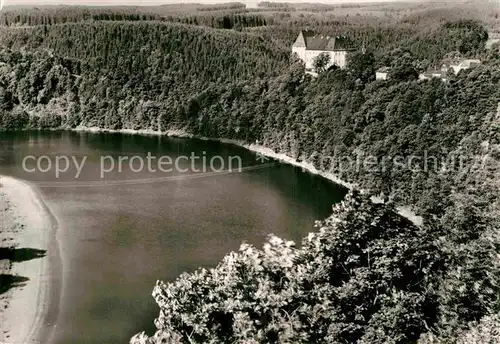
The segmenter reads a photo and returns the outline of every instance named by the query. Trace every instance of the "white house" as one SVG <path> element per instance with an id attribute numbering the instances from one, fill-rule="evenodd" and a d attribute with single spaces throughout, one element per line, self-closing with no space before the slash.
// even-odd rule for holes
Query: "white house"
<path id="1" fill-rule="evenodd" d="M 461 59 L 463 60 L 456 59 L 452 60 L 446 59 L 448 60 L 444 60 L 442 66 L 440 70 L 429 70 L 419 75 L 419 80 L 426 80 L 434 78 L 438 78 L 444 80 L 442 81 L 447 81 L 447 77 L 451 71 L 455 74 L 457 74 L 461 71 L 476 67 L 481 64 L 481 61 L 476 59 Z"/>
<path id="2" fill-rule="evenodd" d="M 390 69 L 389 67 L 382 67 L 376 71 L 376 80 L 387 80 L 389 75 Z"/>
<path id="3" fill-rule="evenodd" d="M 327 68 L 335 64 L 336 65 L 341 68 L 346 68 L 346 61 L 347 53 L 352 50 L 349 46 L 349 42 L 345 37 L 314 34 L 313 32 L 306 30 L 302 30 L 299 34 L 295 42 L 292 47 L 292 54 L 296 54 L 303 62 L 304 60 L 306 70 L 311 71 L 314 69 L 313 63 L 315 58 L 324 52 L 330 56 L 330 61 Z"/>
<path id="4" fill-rule="evenodd" d="M 473 68 L 481 64 L 481 61 L 476 59 L 464 59 L 466 60 L 461 60 L 460 63 L 450 65 L 450 68 L 452 68 L 455 74 L 458 74 L 460 71 L 468 69 Z"/>
<path id="5" fill-rule="evenodd" d="M 473 68 L 481 64 L 481 61 L 476 59 L 444 59 L 440 70 L 430 70 L 420 74 L 419 79 L 424 80 L 434 78 L 439 78 L 445 80 L 447 76 L 451 72 L 457 75 L 460 71 Z"/>

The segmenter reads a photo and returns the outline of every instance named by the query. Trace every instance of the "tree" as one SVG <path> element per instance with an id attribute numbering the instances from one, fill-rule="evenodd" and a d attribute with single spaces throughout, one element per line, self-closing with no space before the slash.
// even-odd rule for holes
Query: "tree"
<path id="1" fill-rule="evenodd" d="M 29 121 L 29 117 L 27 113 L 20 107 L 16 107 L 10 112 L 4 112 L 2 115 L 0 112 L 0 130 L 16 130 L 25 129 L 27 126 Z"/>
<path id="2" fill-rule="evenodd" d="M 363 82 L 367 82 L 372 81 L 375 77 L 375 58 L 372 52 L 362 53 L 358 52 L 348 55 L 347 62 L 347 66 L 348 70 L 352 73 L 353 77 L 357 79 L 361 79 Z"/>
<path id="3" fill-rule="evenodd" d="M 402 54 L 393 61 L 392 68 L 390 74 L 390 78 L 395 81 L 400 82 L 405 81 L 414 80 L 418 78 L 418 73 L 415 67 L 415 65 L 417 62 L 415 58 L 411 53 L 407 52 L 403 52 Z"/>
<path id="4" fill-rule="evenodd" d="M 327 53 L 322 53 L 320 54 L 314 58 L 313 62 L 313 66 L 315 70 L 317 73 L 321 73 L 325 71 L 330 63 L 331 59 L 330 55 Z"/>

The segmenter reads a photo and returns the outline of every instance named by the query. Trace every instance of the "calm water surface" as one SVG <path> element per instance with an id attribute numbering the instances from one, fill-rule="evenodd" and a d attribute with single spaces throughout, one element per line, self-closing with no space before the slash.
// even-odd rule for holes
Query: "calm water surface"
<path id="1" fill-rule="evenodd" d="M 118 134 L 59 132 L 25 132 L 21 133 L 0 133 L 0 173 L 31 181 L 38 185 L 49 207 L 59 221 L 58 238 L 63 267 L 60 311 L 56 326 L 55 343 L 127 343 L 130 337 L 141 330 L 154 331 L 153 321 L 159 310 L 150 294 L 157 279 L 172 281 L 183 271 L 191 271 L 199 267 L 213 267 L 227 253 L 238 248 L 243 241 L 260 246 L 270 232 L 296 242 L 313 229 L 314 221 L 329 215 L 332 204 L 338 202 L 345 194 L 344 189 L 322 178 L 303 172 L 298 168 L 269 161 L 260 162 L 255 154 L 237 146 L 200 140 Z M 139 170 L 139 157 L 132 166 L 124 162 L 121 172 L 116 169 L 101 178 L 101 158 L 110 155 L 105 162 L 118 161 L 120 156 L 139 156 L 146 162 L 147 153 L 154 157 L 167 156 L 174 160 L 181 155 L 201 157 L 195 162 L 196 170 L 202 170 L 202 156 L 208 161 L 214 156 L 228 164 L 230 157 L 240 156 L 245 171 L 232 173 L 170 172 Z M 56 177 L 54 166 L 46 172 L 40 172 L 35 161 L 44 155 L 39 166 L 46 171 L 48 159 L 54 164 L 57 156 L 65 156 L 79 163 L 87 157 L 79 177 L 75 178 L 77 171 L 72 162 L 68 170 Z M 190 161 L 181 160 L 183 170 L 191 167 Z M 26 161 L 27 172 L 23 167 L 23 160 L 28 156 L 34 156 Z"/>

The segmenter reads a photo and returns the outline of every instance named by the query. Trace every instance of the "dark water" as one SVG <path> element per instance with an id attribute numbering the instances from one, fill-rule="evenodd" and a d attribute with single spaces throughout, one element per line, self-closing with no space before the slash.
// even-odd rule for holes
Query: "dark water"
<path id="1" fill-rule="evenodd" d="M 299 168 L 270 161 L 259 161 L 254 153 L 233 145 L 192 139 L 178 139 L 135 135 L 62 132 L 26 132 L 22 133 L 0 133 L 0 173 L 32 181 L 39 186 L 49 207 L 59 221 L 58 239 L 63 266 L 63 286 L 55 338 L 55 343 L 127 343 L 130 337 L 141 330 L 154 331 L 153 321 L 159 310 L 150 294 L 157 279 L 172 281 L 182 272 L 215 265 L 229 251 L 236 250 L 243 241 L 260 246 L 269 232 L 297 242 L 313 228 L 314 221 L 326 217 L 330 212 L 332 204 L 337 202 L 346 194 L 343 189 L 319 177 L 304 172 Z M 173 160 L 181 156 L 197 156 L 194 165 L 185 158 L 179 160 L 178 171 L 161 172 L 155 163 L 150 164 L 157 172 L 145 167 L 140 171 L 140 157 L 146 164 L 148 152 L 153 157 L 166 156 Z M 106 171 L 110 170 L 111 160 L 117 165 L 119 157 L 136 157 L 133 165 L 123 162 L 121 172 L 116 165 L 114 170 L 101 176 L 101 158 L 110 155 L 104 160 Z M 69 169 L 56 175 L 54 166 L 57 156 L 72 159 Z M 230 158 L 241 157 L 242 172 L 227 173 Z M 77 179 L 73 161 L 80 163 L 85 156 L 87 159 Z M 203 173 L 204 161 L 214 158 L 213 166 Z M 213 169 L 219 169 L 223 161 L 226 172 L 214 173 Z M 64 170 L 64 158 L 59 158 L 60 168 Z M 38 168 L 36 162 L 43 154 L 48 157 L 41 159 Z M 233 158 L 233 171 L 238 167 Z"/>

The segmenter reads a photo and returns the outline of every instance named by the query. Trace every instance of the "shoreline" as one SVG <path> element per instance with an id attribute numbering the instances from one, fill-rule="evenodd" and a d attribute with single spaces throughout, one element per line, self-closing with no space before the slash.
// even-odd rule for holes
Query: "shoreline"
<path id="1" fill-rule="evenodd" d="M 79 127 L 71 129 L 72 131 L 98 133 L 114 133 L 159 136 L 164 136 L 178 138 L 190 138 L 207 141 L 211 141 L 230 144 L 244 148 L 248 150 L 293 166 L 299 167 L 314 175 L 318 175 L 334 183 L 344 187 L 349 190 L 357 189 L 364 192 L 357 184 L 351 183 L 341 179 L 333 173 L 317 170 L 312 163 L 306 162 L 299 162 L 287 155 L 282 153 L 277 153 L 272 149 L 259 144 L 250 144 L 241 140 L 212 138 L 194 135 L 180 129 L 163 131 L 147 130 L 119 129 L 121 130 L 106 129 L 95 127 Z M 408 219 L 416 225 L 421 227 L 423 223 L 423 218 L 417 215 L 413 209 L 409 206 L 396 206 L 398 214 Z M 371 197 L 372 201 L 376 203 L 383 203 L 381 197 Z"/>
<path id="2" fill-rule="evenodd" d="M 356 184 L 350 183 L 343 180 L 331 173 L 317 170 L 311 163 L 303 162 L 299 162 L 285 154 L 281 153 L 277 153 L 272 149 L 262 145 L 256 144 L 251 144 L 247 143 L 242 140 L 228 139 L 213 138 L 194 135 L 182 130 L 172 130 L 164 131 L 144 130 L 122 129 L 118 130 L 108 129 L 104 129 L 96 127 L 78 127 L 71 130 L 78 132 L 103 133 L 110 133 L 131 134 L 157 136 L 164 136 L 176 138 L 190 138 L 205 141 L 211 141 L 235 145 L 270 158 L 301 168 L 315 175 L 318 175 L 348 189 L 359 188 Z"/>
<path id="3" fill-rule="evenodd" d="M 16 179 L 12 177 L 0 175 L 0 193 L 2 197 L 2 237 L 10 237 L 8 241 L 10 247 L 14 246 L 16 250 L 25 250 L 18 255 L 22 258 L 18 261 L 2 264 L 2 273 L 15 276 L 23 279 L 23 284 L 14 286 L 2 295 L 2 305 L 7 308 L 0 309 L 1 328 L 0 335 L 0 343 L 50 343 L 54 334 L 54 330 L 59 312 L 59 303 L 61 295 L 62 267 L 62 261 L 59 252 L 59 247 L 56 236 L 58 226 L 57 220 L 50 211 L 37 187 L 28 182 Z M 37 251 L 41 255 L 33 257 L 24 252 Z"/>

